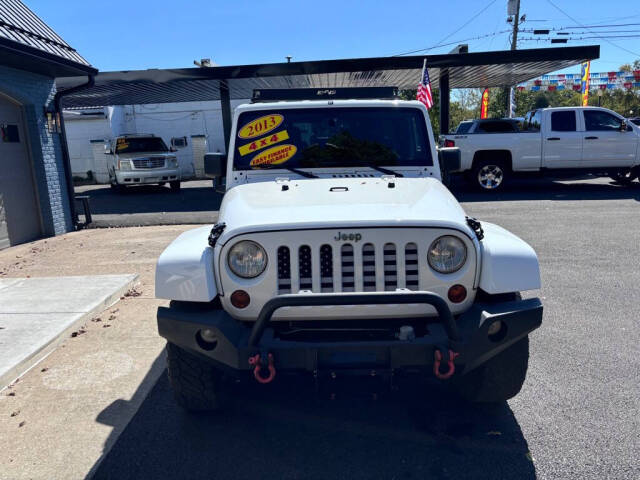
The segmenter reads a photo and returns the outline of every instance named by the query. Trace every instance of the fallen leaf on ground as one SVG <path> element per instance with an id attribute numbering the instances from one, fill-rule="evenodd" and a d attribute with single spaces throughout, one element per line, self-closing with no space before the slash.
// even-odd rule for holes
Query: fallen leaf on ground
<path id="1" fill-rule="evenodd" d="M 10 416 L 13 417 L 17 416 L 20 412 L 20 410 L 15 410 L 17 411 L 12 412 Z"/>
<path id="2" fill-rule="evenodd" d="M 529 461 L 534 462 L 534 459 L 530 451 L 529 450 L 526 454 L 526 457 Z"/>
<path id="3" fill-rule="evenodd" d="M 137 297 L 141 295 L 141 292 L 140 292 L 135 289 L 132 289 L 125 293 L 125 297 Z"/>
<path id="4" fill-rule="evenodd" d="M 19 428 L 25 425 L 26 423 L 26 421 L 21 421 L 18 426 Z"/>
<path id="5" fill-rule="evenodd" d="M 46 372 L 48 369 L 48 367 L 44 367 L 46 368 L 42 368 L 41 371 L 42 372 Z"/>
<path id="6" fill-rule="evenodd" d="M 487 435 L 491 435 L 498 436 L 503 434 L 499 431 L 491 431 L 487 432 Z"/>
<path id="7" fill-rule="evenodd" d="M 6 395 L 9 396 L 15 396 L 15 392 L 10 392 Z"/>
<path id="8" fill-rule="evenodd" d="M 112 325 L 108 324 L 104 324 L 103 327 L 104 328 L 110 327 Z"/>

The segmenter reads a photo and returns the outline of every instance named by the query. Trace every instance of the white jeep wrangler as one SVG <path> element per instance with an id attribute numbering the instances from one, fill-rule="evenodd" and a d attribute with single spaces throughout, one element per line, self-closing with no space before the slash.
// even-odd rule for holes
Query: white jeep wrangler
<path id="1" fill-rule="evenodd" d="M 542 323 L 542 305 L 538 298 L 521 299 L 520 292 L 541 287 L 537 254 L 528 244 L 499 226 L 469 218 L 441 181 L 440 159 L 460 159 L 458 150 L 437 152 L 426 108 L 417 101 L 379 100 L 318 100 L 246 104 L 235 109 L 226 169 L 226 189 L 217 224 L 188 231 L 178 237 L 159 257 L 156 273 L 156 297 L 172 300 L 170 306 L 157 309 L 159 334 L 167 339 L 168 373 L 178 403 L 189 410 L 216 409 L 229 377 L 252 377 L 267 384 L 286 371 L 333 377 L 355 372 L 391 376 L 400 372 L 418 373 L 446 380 L 469 401 L 503 401 L 518 394 L 524 381 L 528 362 L 528 334 Z"/>

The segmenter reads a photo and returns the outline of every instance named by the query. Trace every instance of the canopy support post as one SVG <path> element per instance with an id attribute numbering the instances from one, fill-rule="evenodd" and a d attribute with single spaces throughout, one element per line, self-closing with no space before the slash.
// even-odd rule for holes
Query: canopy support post
<path id="1" fill-rule="evenodd" d="M 449 72 L 449 68 L 441 68 L 439 75 L 439 87 L 440 109 L 440 134 L 449 134 L 450 109 L 450 93 Z"/>
<path id="2" fill-rule="evenodd" d="M 219 84 L 221 107 L 225 147 L 225 153 L 228 153 L 230 141 L 232 120 L 230 94 L 228 85 L 225 80 L 220 80 Z"/>

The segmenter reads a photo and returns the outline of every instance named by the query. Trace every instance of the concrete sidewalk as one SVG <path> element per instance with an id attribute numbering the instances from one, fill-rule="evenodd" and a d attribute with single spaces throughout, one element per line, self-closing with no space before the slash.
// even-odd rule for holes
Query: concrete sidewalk
<path id="1" fill-rule="evenodd" d="M 61 277 L 97 275 L 124 276 L 135 272 L 140 276 L 135 285 L 136 295 L 126 295 L 116 304 L 101 313 L 95 313 L 71 330 L 84 333 L 72 337 L 71 332 L 60 337 L 65 340 L 43 360 L 0 393 L 0 480 L 37 479 L 83 479 L 93 470 L 115 442 L 165 368 L 163 353 L 165 342 L 157 333 L 155 314 L 157 307 L 168 303 L 154 298 L 154 280 L 155 262 L 168 243 L 191 226 L 92 229 L 41 240 L 0 251 L 0 279 L 5 283 L 28 277 L 51 277 L 54 282 Z"/>
<path id="2" fill-rule="evenodd" d="M 8 386 L 11 382 L 34 366 L 47 355 L 81 324 L 116 302 L 131 288 L 138 277 L 136 274 L 116 275 L 0 279 L 0 390 Z"/>

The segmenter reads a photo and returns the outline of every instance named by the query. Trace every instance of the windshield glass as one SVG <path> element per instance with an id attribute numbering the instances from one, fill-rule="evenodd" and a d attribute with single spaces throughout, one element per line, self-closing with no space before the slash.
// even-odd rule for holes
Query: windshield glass
<path id="1" fill-rule="evenodd" d="M 274 168 L 351 167 L 372 165 L 377 166 L 433 166 L 424 116 L 420 110 L 413 108 L 344 108 L 323 108 L 289 109 L 244 112 L 239 116 L 234 161 L 234 170 L 244 170 Z"/>
<path id="2" fill-rule="evenodd" d="M 116 153 L 128 153 L 151 152 L 167 152 L 168 148 L 162 139 L 158 137 L 123 137 L 117 139 L 116 146 Z"/>

